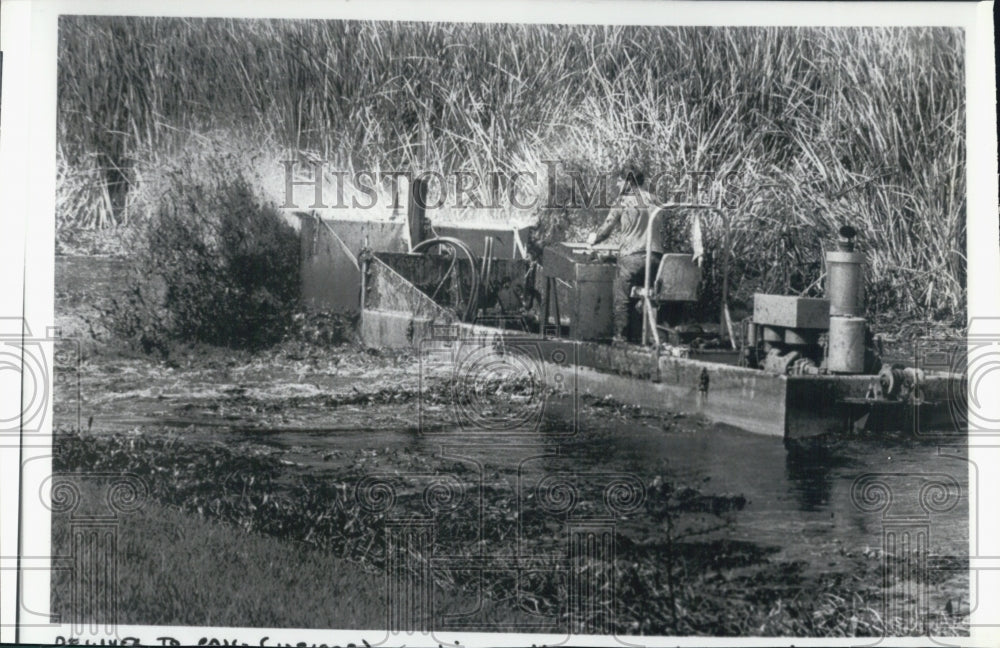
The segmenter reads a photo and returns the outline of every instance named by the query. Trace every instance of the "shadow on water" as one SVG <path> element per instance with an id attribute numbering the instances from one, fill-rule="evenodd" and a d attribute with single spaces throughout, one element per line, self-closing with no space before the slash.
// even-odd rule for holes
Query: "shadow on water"
<path id="1" fill-rule="evenodd" d="M 818 512 L 829 506 L 835 477 L 835 470 L 850 465 L 849 461 L 832 448 L 816 444 L 808 448 L 786 446 L 785 475 L 791 491 L 797 500 L 799 510 L 806 512 Z"/>

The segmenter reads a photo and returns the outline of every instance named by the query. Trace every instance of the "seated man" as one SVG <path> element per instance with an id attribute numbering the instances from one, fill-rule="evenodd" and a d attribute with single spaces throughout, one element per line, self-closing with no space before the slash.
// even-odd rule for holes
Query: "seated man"
<path id="1" fill-rule="evenodd" d="M 634 286 L 643 287 L 645 282 L 647 231 L 651 217 L 659 208 L 654 196 L 642 188 L 645 179 L 643 172 L 631 166 L 623 171 L 618 205 L 612 208 L 600 228 L 588 237 L 587 244 L 593 245 L 606 239 L 619 224 L 623 233 L 617 261 L 617 274 L 614 286 L 613 312 L 614 316 L 614 342 L 623 342 L 630 338 L 630 319 L 631 291 Z M 663 252 L 663 215 L 656 220 L 650 244 L 650 261 L 651 281 L 657 271 Z M 697 217 L 692 225 L 692 235 L 696 261 L 701 258 L 700 221 Z"/>

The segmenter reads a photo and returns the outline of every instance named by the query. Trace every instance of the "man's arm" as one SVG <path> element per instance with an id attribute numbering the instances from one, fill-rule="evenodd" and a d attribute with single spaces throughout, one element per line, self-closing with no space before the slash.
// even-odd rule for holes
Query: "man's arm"
<path id="1" fill-rule="evenodd" d="M 622 210 L 619 208 L 612 208 L 609 212 L 605 220 L 599 228 L 588 237 L 588 244 L 593 245 L 599 243 L 607 238 L 620 221 Z"/>
<path id="2" fill-rule="evenodd" d="M 692 215 L 692 219 L 690 233 L 693 252 L 692 258 L 700 267 L 703 262 L 704 249 L 702 229 L 701 216 L 696 209 Z"/>

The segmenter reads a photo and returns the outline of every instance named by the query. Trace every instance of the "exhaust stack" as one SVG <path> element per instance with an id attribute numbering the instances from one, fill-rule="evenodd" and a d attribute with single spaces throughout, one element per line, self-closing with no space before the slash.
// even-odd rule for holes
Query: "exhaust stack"
<path id="1" fill-rule="evenodd" d="M 857 233 L 853 227 L 846 225 L 839 229 L 838 249 L 826 253 L 827 274 L 826 295 L 830 302 L 830 319 L 827 367 L 832 373 L 860 374 L 864 371 L 866 325 L 864 317 L 864 274 L 865 254 L 854 251 L 854 239 Z"/>

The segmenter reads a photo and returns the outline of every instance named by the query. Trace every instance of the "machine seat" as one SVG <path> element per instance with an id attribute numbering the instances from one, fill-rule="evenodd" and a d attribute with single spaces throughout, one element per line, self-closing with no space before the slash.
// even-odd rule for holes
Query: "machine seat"
<path id="1" fill-rule="evenodd" d="M 701 278 L 701 270 L 690 254 L 678 253 L 663 254 L 652 283 L 650 298 L 654 303 L 681 302 L 696 302 L 698 298 L 698 288 Z M 643 288 L 635 288 L 632 292 L 633 297 L 643 297 Z"/>

